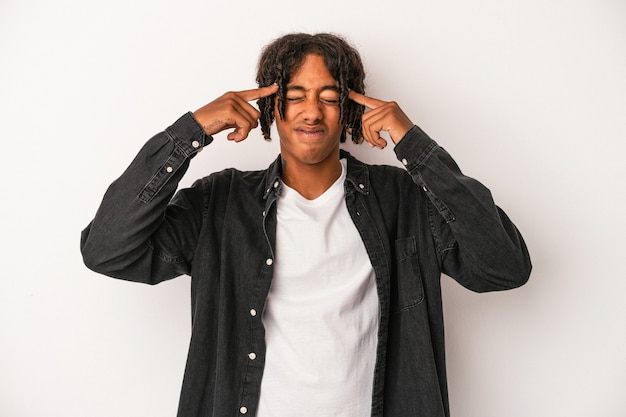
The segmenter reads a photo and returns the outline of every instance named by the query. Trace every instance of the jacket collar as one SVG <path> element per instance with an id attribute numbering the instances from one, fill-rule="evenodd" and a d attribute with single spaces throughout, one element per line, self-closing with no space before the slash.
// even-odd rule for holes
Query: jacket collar
<path id="1" fill-rule="evenodd" d="M 369 178 L 369 171 L 367 165 L 357 159 L 341 148 L 340 153 L 340 158 L 345 158 L 347 161 L 346 188 L 350 186 L 353 189 L 365 195 L 369 194 L 370 185 Z M 282 159 L 279 154 L 274 162 L 270 165 L 266 171 L 264 193 L 263 198 L 266 199 L 272 194 L 278 195 L 282 186 L 282 179 L 281 175 L 282 169 Z"/>

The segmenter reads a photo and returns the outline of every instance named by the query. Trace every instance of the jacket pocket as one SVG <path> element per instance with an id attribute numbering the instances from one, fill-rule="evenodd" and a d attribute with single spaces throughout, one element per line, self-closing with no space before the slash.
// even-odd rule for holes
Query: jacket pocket
<path id="1" fill-rule="evenodd" d="M 395 274 L 392 275 L 390 293 L 391 302 L 390 309 L 391 313 L 396 313 L 413 308 L 421 304 L 424 299 L 424 291 L 422 279 L 419 268 L 417 252 L 417 247 L 415 237 L 409 237 L 396 240 L 395 245 Z"/>

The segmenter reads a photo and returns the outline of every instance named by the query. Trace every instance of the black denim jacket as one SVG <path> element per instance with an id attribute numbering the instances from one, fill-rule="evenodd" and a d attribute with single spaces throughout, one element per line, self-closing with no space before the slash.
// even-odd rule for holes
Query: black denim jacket
<path id="1" fill-rule="evenodd" d="M 247 172 L 230 169 L 213 174 L 176 193 L 177 186 L 195 153 L 214 139 L 206 135 L 189 112 L 164 131 L 149 140 L 125 172 L 108 189 L 92 223 L 82 232 L 81 247 L 85 264 L 92 270 L 117 278 L 153 284 L 184 274 L 191 275 L 192 313 L 192 333 L 179 407 L 178 417 L 255 416 L 265 359 L 264 329 L 261 318 L 272 277 L 276 223 L 276 200 L 282 188 L 280 157 L 266 170 Z M 475 180 L 463 175 L 451 157 L 415 125 L 394 149 L 407 171 L 396 167 L 366 165 L 342 151 L 348 162 L 345 196 L 347 208 L 363 240 L 375 272 L 380 311 L 380 321 L 372 407 L 372 417 L 449 416 L 444 350 L 444 336 L 440 279 L 442 272 L 472 290 L 477 292 L 510 289 L 526 283 L 531 269 L 529 254 L 518 230 L 494 203 L 489 190 Z"/>

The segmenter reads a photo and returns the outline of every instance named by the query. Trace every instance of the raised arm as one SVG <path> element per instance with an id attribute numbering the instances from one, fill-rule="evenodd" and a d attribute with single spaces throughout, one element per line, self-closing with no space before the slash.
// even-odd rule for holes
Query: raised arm
<path id="1" fill-rule="evenodd" d="M 257 89 L 227 93 L 193 113 L 186 113 L 172 125 L 149 140 L 122 175 L 110 185 L 94 218 L 81 234 L 81 250 L 85 265 L 94 271 L 118 278 L 148 283 L 155 283 L 181 275 L 189 273 L 197 238 L 201 225 L 205 194 L 198 182 L 188 189 L 182 190 L 172 199 L 180 181 L 187 169 L 190 161 L 200 149 L 212 142 L 212 135 L 227 129 L 234 129 L 227 136 L 229 140 L 242 141 L 257 124 L 259 113 L 248 101 L 272 95 L 276 92 L 276 85 Z"/>
<path id="2" fill-rule="evenodd" d="M 531 269 L 531 262 L 527 248 L 520 233 L 508 217 L 494 202 L 490 191 L 478 181 L 463 174 L 451 156 L 424 132 L 412 123 L 396 102 L 385 102 L 350 91 L 350 99 L 370 109 L 363 115 L 363 126 L 364 138 L 370 145 L 382 149 L 388 144 L 378 133 L 386 130 L 395 144 L 394 151 L 407 170 L 416 185 L 422 188 L 434 208 L 430 222 L 434 239 L 437 243 L 443 271 L 469 289 L 480 292 L 506 289 L 520 286 L 528 280 Z"/>

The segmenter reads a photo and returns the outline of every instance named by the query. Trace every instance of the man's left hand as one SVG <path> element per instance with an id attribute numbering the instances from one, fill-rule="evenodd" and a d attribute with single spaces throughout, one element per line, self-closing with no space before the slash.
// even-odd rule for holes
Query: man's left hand
<path id="1" fill-rule="evenodd" d="M 411 128 L 414 124 L 402 110 L 396 102 L 387 102 L 363 95 L 354 91 L 349 91 L 349 98 L 355 102 L 371 110 L 364 112 L 362 122 L 364 139 L 372 146 L 381 149 L 387 146 L 387 141 L 379 135 L 380 131 L 386 131 L 396 145 Z"/>

